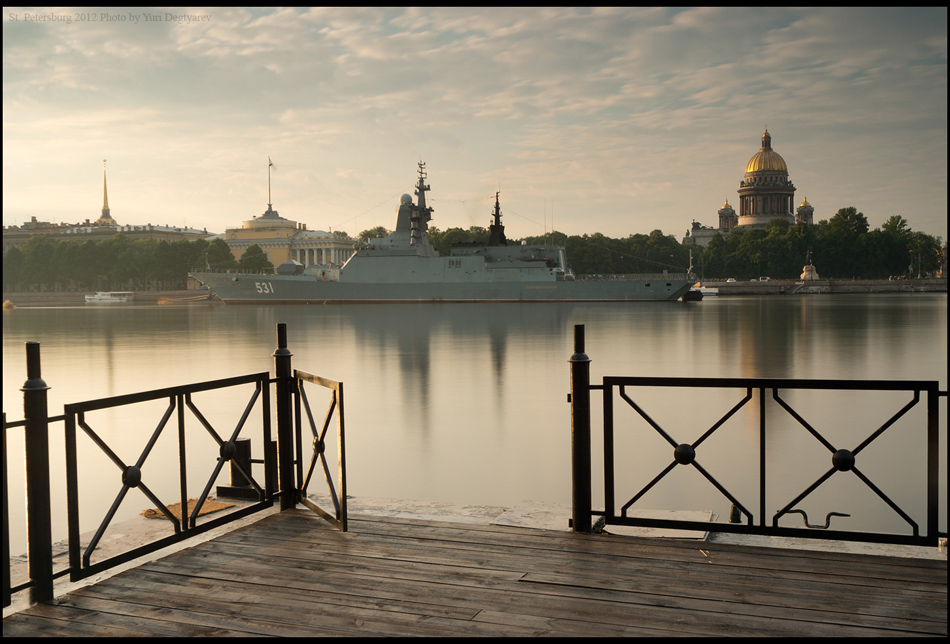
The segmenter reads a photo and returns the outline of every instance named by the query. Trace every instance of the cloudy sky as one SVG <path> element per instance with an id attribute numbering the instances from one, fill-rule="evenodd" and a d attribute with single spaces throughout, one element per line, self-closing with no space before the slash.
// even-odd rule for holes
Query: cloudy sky
<path id="1" fill-rule="evenodd" d="M 3 223 L 11 226 L 31 219 L 73 223 L 100 216 L 103 159 L 108 159 L 109 204 L 118 223 L 185 225 L 219 233 L 266 210 L 268 156 L 276 166 L 272 179 L 274 209 L 312 229 L 358 232 L 379 225 L 391 227 L 400 195 L 412 190 L 419 160 L 426 161 L 435 227 L 488 225 L 495 191 L 500 190 L 507 235 L 514 239 L 555 229 L 571 234 L 600 232 L 613 238 L 659 229 L 680 239 L 694 220 L 714 226 L 724 199 L 735 205 L 737 185 L 767 126 L 797 188 L 796 203 L 807 197 L 818 221 L 849 205 L 861 210 L 875 229 L 896 213 L 908 219 L 911 228 L 947 238 L 947 9 L 930 9 L 370 8 L 295 9 L 165 8 L 3 8 Z"/>

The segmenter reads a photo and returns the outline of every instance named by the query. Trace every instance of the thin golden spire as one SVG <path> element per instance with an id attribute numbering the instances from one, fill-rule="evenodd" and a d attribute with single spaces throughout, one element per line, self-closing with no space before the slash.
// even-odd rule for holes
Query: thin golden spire
<path id="1" fill-rule="evenodd" d="M 107 195 L 106 172 L 106 158 L 103 161 L 104 166 L 103 187 L 103 206 L 102 210 L 104 215 L 108 215 L 109 211 L 108 199 Z"/>

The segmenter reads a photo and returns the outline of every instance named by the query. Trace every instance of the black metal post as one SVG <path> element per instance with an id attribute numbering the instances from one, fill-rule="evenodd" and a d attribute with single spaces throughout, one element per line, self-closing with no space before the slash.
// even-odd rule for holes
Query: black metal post
<path id="1" fill-rule="evenodd" d="M 277 462 L 277 442 L 272 440 L 265 444 L 265 472 L 267 496 L 269 497 L 278 489 L 276 464 Z"/>
<path id="2" fill-rule="evenodd" d="M 279 493 L 281 511 L 295 508 L 297 499 L 294 470 L 294 449 L 292 415 L 292 398 L 294 382 L 292 377 L 291 358 L 292 354 L 287 347 L 286 323 L 277 323 L 278 347 L 273 355 L 275 359 L 277 436 Z"/>
<path id="3" fill-rule="evenodd" d="M 571 391 L 570 395 L 572 428 L 572 528 L 574 532 L 592 533 L 591 510 L 591 451 L 590 428 L 590 360 L 585 351 L 584 325 L 574 325 L 574 352 L 569 360 L 571 376 Z"/>
<path id="4" fill-rule="evenodd" d="M 47 393 L 49 388 L 41 378 L 40 351 L 39 343 L 27 341 L 26 346 L 28 378 L 21 389 L 24 400 L 28 553 L 30 578 L 33 584 L 30 589 L 31 602 L 44 602 L 53 599 L 53 578 L 50 494 L 49 451 Z"/>

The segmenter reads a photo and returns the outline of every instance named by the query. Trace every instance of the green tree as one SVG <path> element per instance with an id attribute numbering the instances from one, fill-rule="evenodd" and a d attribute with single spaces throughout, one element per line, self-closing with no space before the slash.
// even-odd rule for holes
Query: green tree
<path id="1" fill-rule="evenodd" d="M 381 227 L 374 227 L 362 231 L 357 237 L 357 239 L 365 243 L 379 236 L 379 231 L 382 230 L 383 232 L 382 236 L 387 236 L 393 232 Z M 430 244 L 433 232 L 439 230 L 433 226 L 429 228 Z"/>
<path id="2" fill-rule="evenodd" d="M 238 265 L 228 245 L 223 239 L 215 238 L 208 246 L 205 257 L 208 266 L 214 270 L 228 270 L 237 268 Z"/>
<path id="3" fill-rule="evenodd" d="M 911 232 L 909 244 L 910 262 L 908 276 L 925 277 L 941 265 L 941 239 L 922 232 Z"/>
<path id="4" fill-rule="evenodd" d="M 20 271 L 20 277 L 24 284 L 34 287 L 42 291 L 53 290 L 57 277 L 55 268 L 50 260 L 55 255 L 57 244 L 62 243 L 49 235 L 33 235 L 22 245 L 23 260 Z"/>
<path id="5" fill-rule="evenodd" d="M 260 272 L 266 269 L 270 269 L 274 268 L 265 251 L 258 244 L 251 244 L 243 253 L 238 263 L 238 267 L 242 270 L 253 272 Z"/>
<path id="6" fill-rule="evenodd" d="M 23 252 L 17 247 L 13 247 L 3 255 L 2 270 L 3 291 L 18 291 L 21 285 L 20 278 L 20 274 L 24 259 Z"/>

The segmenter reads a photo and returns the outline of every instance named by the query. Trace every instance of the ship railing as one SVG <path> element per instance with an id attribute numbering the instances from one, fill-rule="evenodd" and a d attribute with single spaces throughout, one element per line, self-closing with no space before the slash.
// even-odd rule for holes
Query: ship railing
<path id="1" fill-rule="evenodd" d="M 946 471 L 941 476 L 939 455 L 946 452 L 946 414 L 945 410 L 941 450 L 940 400 L 946 405 L 947 392 L 935 381 L 820 380 L 751 378 L 672 378 L 605 376 L 599 384 L 590 382 L 590 359 L 585 352 L 584 324 L 574 326 L 574 354 L 570 357 L 571 389 L 573 504 L 571 524 L 574 531 L 593 532 L 612 525 L 863 542 L 934 546 L 948 533 L 939 530 L 940 489 L 946 489 Z M 897 392 L 891 416 L 874 422 L 868 435 L 845 445 L 834 443 L 850 439 L 832 437 L 829 430 L 822 432 L 805 418 L 813 414 L 794 409 L 791 402 L 799 391 L 827 390 L 847 405 L 858 391 L 880 399 L 883 392 Z M 678 467 L 690 467 L 729 504 L 728 522 L 648 518 L 645 511 L 633 516 L 634 505 Z M 838 525 L 850 515 L 838 508 L 822 518 L 810 520 L 799 504 L 832 478 L 854 477 L 885 505 L 906 531 L 895 533 L 831 529 L 832 518 Z M 658 400 L 657 388 L 717 389 L 735 392 L 732 407 L 693 442 L 681 442 L 675 436 L 681 432 L 662 425 L 647 413 L 645 399 Z M 702 444 L 747 405 L 757 417 L 758 460 L 744 474 L 757 481 L 757 489 L 731 490 L 713 474 L 717 469 L 712 451 L 705 455 Z M 901 432 L 901 441 L 919 440 L 921 483 L 911 494 L 918 518 L 894 500 L 896 494 L 878 481 L 878 472 L 861 461 L 862 451 L 889 430 Z M 814 440 L 819 460 L 793 469 L 821 472 L 816 479 L 803 479 L 803 489 L 777 501 L 778 510 L 768 510 L 773 501 L 768 484 L 770 467 L 777 468 L 788 459 L 767 458 L 768 429 L 789 418 L 789 426 L 800 429 L 806 441 Z M 616 437 L 639 444 L 650 434 L 669 444 L 672 459 L 656 464 L 656 469 L 644 474 L 641 481 L 655 475 L 644 487 L 619 497 L 616 481 L 618 463 L 624 463 L 625 479 L 630 481 L 631 453 L 617 453 Z M 591 391 L 602 394 L 603 436 L 603 471 L 603 510 L 592 509 L 591 430 Z M 617 401 L 633 420 L 620 429 L 615 424 Z M 917 406 L 924 413 L 909 414 Z M 643 393 L 642 397 L 631 393 L 634 388 Z M 670 398 L 680 402 L 689 395 Z M 788 525 L 792 519 L 804 527 Z"/>
<path id="2" fill-rule="evenodd" d="M 28 590 L 32 602 L 52 600 L 54 580 L 68 575 L 73 583 L 269 508 L 279 500 L 281 512 L 302 503 L 340 529 L 347 530 L 342 383 L 292 369 L 286 341 L 286 325 L 278 323 L 274 378 L 264 372 L 64 405 L 62 415 L 48 416 L 47 385 L 41 378 L 39 342 L 26 342 L 28 378 L 23 387 L 24 420 L 9 422 L 3 412 L 4 500 L 3 504 L 4 606 L 10 606 L 13 594 Z M 26 518 L 28 581 L 12 586 L 11 577 L 8 483 L 9 471 L 8 430 L 24 427 Z M 171 534 L 93 562 L 103 538 L 122 506 L 137 498 L 137 489 L 155 509 L 145 511 L 167 521 Z M 51 491 L 50 429 L 63 427 L 66 520 L 68 563 L 56 571 L 61 562 L 53 546 L 52 509 L 63 501 Z M 81 535 L 80 491 L 102 493 L 113 483 L 118 492 L 95 531 Z M 239 496 L 253 501 L 202 513 L 225 464 L 230 464 L 232 485 L 238 478 L 246 489 Z M 303 382 L 330 389 L 330 404 L 321 430 L 317 430 Z M 306 495 L 316 463 L 322 463 L 333 511 L 325 511 Z M 337 444 L 338 478 L 336 486 L 326 462 L 327 430 L 334 416 L 338 418 Z M 124 431 L 107 441 L 102 428 L 105 423 L 129 422 L 140 428 L 152 412 L 157 416 L 153 429 L 144 432 Z M 304 411 L 311 425 L 313 454 L 305 479 L 302 470 L 302 415 Z M 271 385 L 275 385 L 276 442 L 271 440 Z M 213 392 L 244 403 L 223 408 Z M 264 460 L 250 459 L 251 443 L 258 443 Z M 173 443 L 178 465 L 166 463 L 169 442 Z M 198 487 L 188 481 L 196 471 L 203 471 Z M 263 465 L 262 476 L 255 477 L 253 465 Z M 110 460 L 115 470 L 94 467 Z"/>

